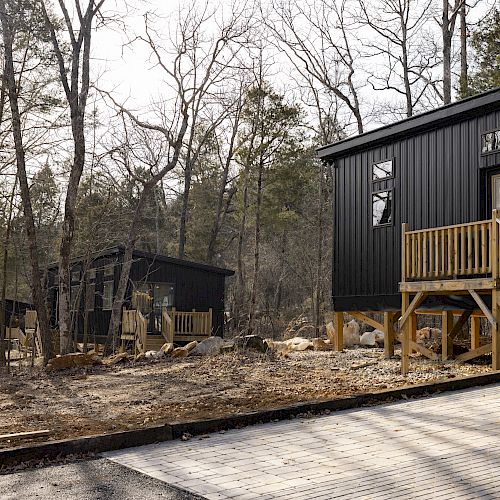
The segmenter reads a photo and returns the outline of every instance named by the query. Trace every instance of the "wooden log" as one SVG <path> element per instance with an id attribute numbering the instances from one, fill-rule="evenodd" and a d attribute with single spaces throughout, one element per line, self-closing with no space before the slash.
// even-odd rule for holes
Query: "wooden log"
<path id="1" fill-rule="evenodd" d="M 33 438 L 37 437 L 46 436 L 52 433 L 52 431 L 45 429 L 46 430 L 30 431 L 22 432 L 6 434 L 0 434 L 0 442 L 25 438 Z"/>

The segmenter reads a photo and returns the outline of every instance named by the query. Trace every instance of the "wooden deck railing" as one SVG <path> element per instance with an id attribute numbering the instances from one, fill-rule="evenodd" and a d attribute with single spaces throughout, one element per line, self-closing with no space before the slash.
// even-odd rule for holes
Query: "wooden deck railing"
<path id="1" fill-rule="evenodd" d="M 496 210 L 493 210 L 492 219 L 449 226 L 409 231 L 407 224 L 403 224 L 402 233 L 402 281 L 439 280 L 481 275 L 488 275 L 494 278 L 498 277 L 499 261 L 499 253 L 498 246 L 499 222 Z"/>
<path id="2" fill-rule="evenodd" d="M 202 339 L 210 336 L 212 331 L 212 308 L 205 312 L 197 311 L 178 311 L 174 308 L 169 311 L 165 308 L 162 313 L 162 331 L 163 335 L 176 341 L 189 341 Z"/>

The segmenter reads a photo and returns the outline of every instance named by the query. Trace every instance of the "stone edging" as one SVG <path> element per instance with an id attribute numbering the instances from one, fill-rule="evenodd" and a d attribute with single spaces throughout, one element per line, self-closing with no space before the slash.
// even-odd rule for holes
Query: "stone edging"
<path id="1" fill-rule="evenodd" d="M 55 441 L 0 450 L 0 467 L 11 467 L 24 462 L 46 460 L 57 460 L 69 455 L 76 455 L 98 453 L 177 439 L 186 434 L 197 435 L 278 420 L 282 420 L 303 414 L 324 412 L 325 410 L 336 411 L 359 408 L 412 397 L 427 396 L 435 393 L 458 390 L 500 382 L 500 370 L 483 375 L 455 378 L 440 382 L 418 384 L 397 389 L 389 389 L 331 400 L 300 403 L 277 409 L 263 410 L 225 417 L 200 421 L 177 422 L 150 427 L 86 437 Z"/>

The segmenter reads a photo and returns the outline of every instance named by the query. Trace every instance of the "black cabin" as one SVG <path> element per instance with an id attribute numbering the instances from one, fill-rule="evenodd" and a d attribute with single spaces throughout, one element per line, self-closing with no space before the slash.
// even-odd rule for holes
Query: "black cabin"
<path id="1" fill-rule="evenodd" d="M 149 305 L 150 311 L 145 311 L 148 321 L 148 335 L 161 335 L 161 322 L 162 308 L 175 308 L 179 311 L 207 311 L 212 308 L 212 334 L 222 336 L 224 325 L 224 302 L 225 278 L 234 274 L 233 271 L 208 265 L 141 251 L 134 251 L 125 306 L 130 308 L 133 292 L 140 292 L 150 297 Z M 76 259 L 71 266 L 71 299 L 76 337 L 81 340 L 85 333 L 89 342 L 103 342 L 107 334 L 114 294 L 117 289 L 124 252 L 123 247 L 115 247 L 86 258 Z M 50 306 L 52 324 L 55 328 L 57 324 L 57 264 L 48 267 L 47 280 L 48 299 Z"/>
<path id="2" fill-rule="evenodd" d="M 491 218 L 493 208 L 500 209 L 500 89 L 496 89 L 318 149 L 319 158 L 331 165 L 335 181 L 333 274 L 333 301 L 335 311 L 391 311 L 401 308 L 401 298 L 398 285 L 401 280 L 402 223 L 407 223 L 410 231 L 462 224 Z M 462 264 L 468 258 L 466 244 L 471 245 L 480 238 L 467 237 L 467 227 L 456 231 L 463 231 L 463 241 Z M 423 258 L 438 259 L 438 251 L 445 248 L 435 237 L 432 244 L 436 246 L 436 256 L 427 249 Z M 450 278 L 460 273 L 448 271 Z M 436 264 L 431 273 L 438 274 Z M 418 233 L 412 241 L 417 241 Z"/>

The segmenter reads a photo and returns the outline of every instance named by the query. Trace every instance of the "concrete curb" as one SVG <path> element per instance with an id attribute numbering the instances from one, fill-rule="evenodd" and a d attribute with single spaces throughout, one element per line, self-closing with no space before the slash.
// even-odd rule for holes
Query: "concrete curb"
<path id="1" fill-rule="evenodd" d="M 253 425 L 278 420 L 282 420 L 309 413 L 319 413 L 326 410 L 335 411 L 364 407 L 412 397 L 420 397 L 442 392 L 459 390 L 496 383 L 500 383 L 500 370 L 483 375 L 455 378 L 441 382 L 427 383 L 355 395 L 331 400 L 300 403 L 281 408 L 252 412 L 220 418 L 200 421 L 176 422 L 164 425 L 79 438 L 70 439 L 0 450 L 0 467 L 11 467 L 23 462 L 46 459 L 54 460 L 75 454 L 98 453 L 177 439 L 188 433 L 192 436 Z"/>

